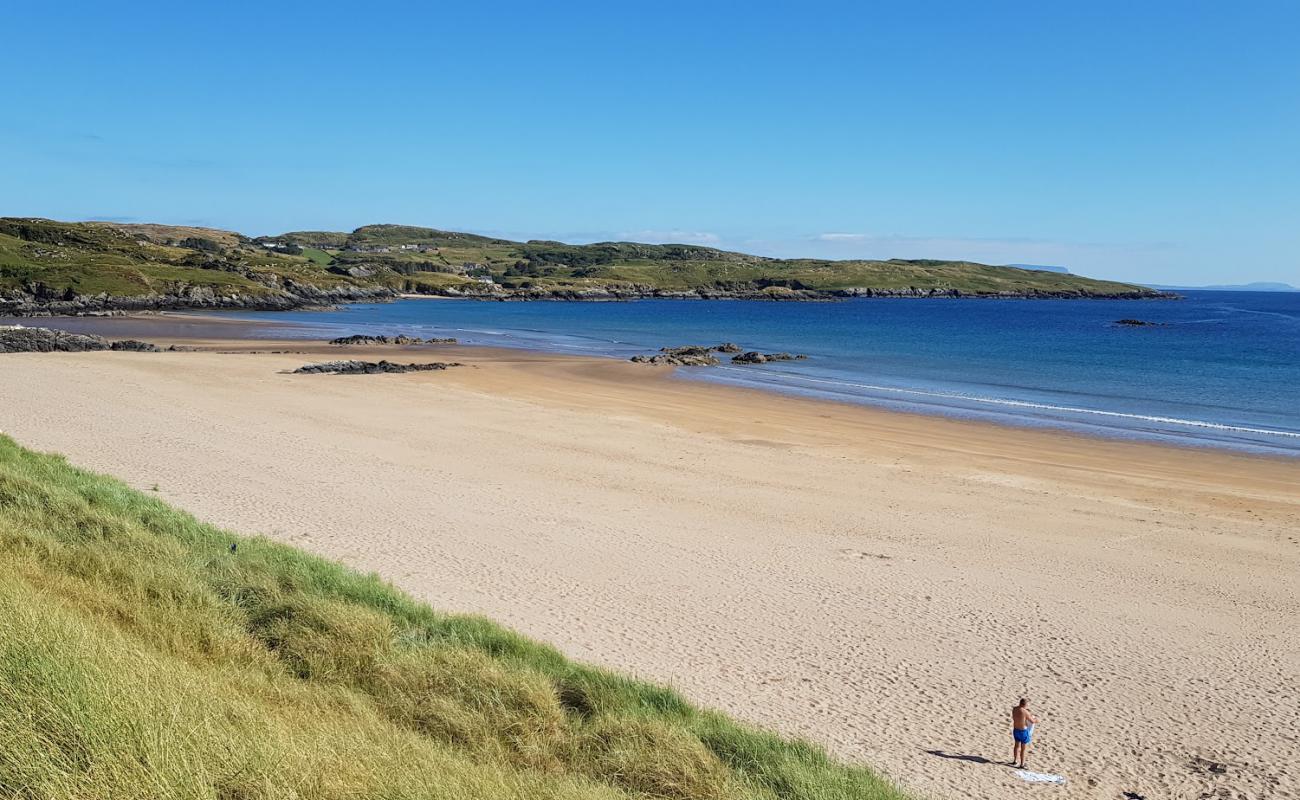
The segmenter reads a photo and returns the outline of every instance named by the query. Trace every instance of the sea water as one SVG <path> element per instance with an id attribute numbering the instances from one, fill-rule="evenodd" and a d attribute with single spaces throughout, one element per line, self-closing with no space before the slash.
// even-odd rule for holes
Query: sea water
<path id="1" fill-rule="evenodd" d="M 683 378 L 754 387 L 911 411 L 1021 425 L 1063 427 L 1095 434 L 1300 456 L 1300 293 L 1188 291 L 1181 300 L 1141 301 L 1073 300 L 882 299 L 809 302 L 643 300 L 630 302 L 493 302 L 420 299 L 348 306 L 335 311 L 249 314 L 239 316 L 293 324 L 287 331 L 305 337 L 403 333 L 422 336 L 455 336 L 463 342 L 624 359 L 667 346 L 736 342 L 746 349 L 807 354 L 808 360 L 753 365 L 677 370 Z M 1129 317 L 1157 324 L 1135 327 L 1114 324 Z M 285 336 L 280 326 L 266 335 Z"/>

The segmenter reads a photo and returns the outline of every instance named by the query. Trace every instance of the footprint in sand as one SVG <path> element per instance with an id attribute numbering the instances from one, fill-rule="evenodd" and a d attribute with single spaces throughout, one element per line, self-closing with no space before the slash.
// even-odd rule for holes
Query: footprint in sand
<path id="1" fill-rule="evenodd" d="M 867 552 L 853 549 L 839 549 L 840 555 L 846 558 L 854 560 L 865 560 L 869 559 L 884 560 L 892 560 L 892 556 Z"/>

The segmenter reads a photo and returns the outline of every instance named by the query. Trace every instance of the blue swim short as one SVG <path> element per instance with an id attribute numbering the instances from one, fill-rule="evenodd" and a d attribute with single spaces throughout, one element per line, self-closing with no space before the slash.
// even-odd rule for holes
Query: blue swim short
<path id="1" fill-rule="evenodd" d="M 1031 735 L 1029 727 L 1022 729 L 1013 729 L 1013 737 L 1015 742 L 1022 744 L 1029 744 L 1031 740 Z"/>

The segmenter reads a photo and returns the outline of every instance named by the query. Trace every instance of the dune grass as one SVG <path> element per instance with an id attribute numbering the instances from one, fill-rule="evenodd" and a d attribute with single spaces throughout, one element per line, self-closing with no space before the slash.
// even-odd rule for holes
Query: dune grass
<path id="1" fill-rule="evenodd" d="M 688 705 L 672 691 L 571 662 L 557 652 L 479 618 L 438 613 L 379 580 L 264 539 L 239 537 L 205 524 L 119 482 L 70 467 L 61 457 L 31 453 L 0 435 L 0 797 L 45 798 L 564 798 L 901 799 L 901 793 L 866 769 L 839 764 L 808 743 L 790 742 Z"/>

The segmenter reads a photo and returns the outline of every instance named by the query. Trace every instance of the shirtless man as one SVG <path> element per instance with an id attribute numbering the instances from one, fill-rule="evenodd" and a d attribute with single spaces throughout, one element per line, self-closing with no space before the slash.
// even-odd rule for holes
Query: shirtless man
<path id="1" fill-rule="evenodd" d="M 1028 747 L 1031 741 L 1032 727 L 1039 720 L 1027 708 L 1027 698 L 1021 698 L 1017 706 L 1013 708 L 1011 713 L 1013 726 L 1013 758 L 1012 765 L 1024 769 Z"/>

